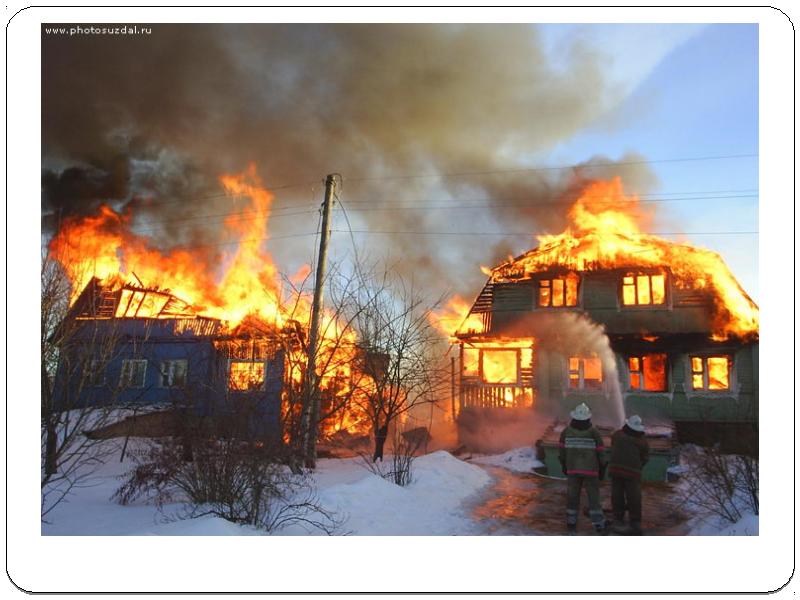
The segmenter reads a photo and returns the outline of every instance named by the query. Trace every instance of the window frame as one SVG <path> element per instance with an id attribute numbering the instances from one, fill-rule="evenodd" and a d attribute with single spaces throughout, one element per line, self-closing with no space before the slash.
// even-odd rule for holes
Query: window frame
<path id="1" fill-rule="evenodd" d="M 144 389 L 146 382 L 148 359 L 122 359 L 120 372 L 119 385 L 118 387 L 126 389 Z M 132 372 L 130 368 L 125 369 L 127 365 L 142 364 L 141 385 L 135 385 L 130 376 Z"/>
<path id="2" fill-rule="evenodd" d="M 589 392 L 601 392 L 605 389 L 606 375 L 601 359 L 597 356 L 587 356 L 576 355 L 567 357 L 567 387 L 570 391 Z M 599 381 L 599 387 L 595 388 L 587 388 L 585 385 L 585 360 L 596 360 L 600 362 L 600 373 L 601 377 Z M 578 387 L 572 387 L 571 383 L 573 380 L 570 375 L 577 374 Z M 578 360 L 578 370 L 571 369 L 571 361 L 574 359 Z"/>
<path id="3" fill-rule="evenodd" d="M 86 387 L 103 387 L 106 383 L 106 362 L 101 359 L 91 358 L 84 363 L 82 378 L 83 376 L 83 381 L 82 385 Z"/>
<path id="4" fill-rule="evenodd" d="M 268 369 L 267 366 L 267 359 L 249 359 L 229 358 L 226 375 L 226 387 L 228 392 L 239 393 L 250 393 L 258 391 L 262 391 L 266 389 L 266 385 Z M 245 389 L 238 389 L 231 386 L 231 377 L 232 365 L 235 363 L 260 364 L 263 368 L 263 372 L 262 379 L 258 387 Z"/>
<path id="5" fill-rule="evenodd" d="M 510 386 L 519 386 L 521 375 L 521 363 L 520 348 L 504 348 L 480 348 L 479 371 L 480 382 L 485 385 Z M 506 352 L 515 354 L 515 363 L 516 377 L 513 381 L 507 382 L 490 382 L 485 379 L 484 368 L 484 356 L 487 351 L 490 352 Z"/>
<path id="6" fill-rule="evenodd" d="M 576 273 L 571 272 L 563 275 L 551 275 L 539 278 L 535 280 L 535 309 L 574 309 L 581 305 L 581 277 Z M 573 275 L 576 281 L 575 294 L 575 304 L 567 304 L 568 292 L 568 282 Z M 563 282 L 561 289 L 562 304 L 556 306 L 553 302 L 554 298 L 555 281 L 559 280 Z M 549 304 L 541 304 L 542 288 L 549 288 Z M 543 285 L 546 281 L 547 285 Z"/>
<path id="7" fill-rule="evenodd" d="M 188 381 L 188 359 L 184 358 L 173 358 L 171 359 L 165 359 L 160 361 L 159 368 L 159 387 L 163 389 L 181 389 L 185 387 Z M 173 371 L 165 371 L 165 366 L 168 364 L 173 364 L 176 363 L 184 363 L 183 380 L 182 384 L 176 384 L 172 383 L 168 384 L 165 383 L 165 378 L 173 374 Z"/>
<path id="8" fill-rule="evenodd" d="M 669 389 L 669 355 L 665 352 L 650 352 L 643 354 L 627 355 L 626 366 L 628 372 L 627 385 L 628 392 L 653 393 L 666 393 Z M 649 356 L 655 356 L 659 355 L 664 357 L 664 382 L 663 389 L 652 390 L 645 388 L 645 378 L 644 359 Z M 639 383 L 638 387 L 634 387 L 632 383 L 632 378 L 635 373 L 639 378 Z M 636 371 L 631 368 L 631 359 L 637 359 L 639 366 Z"/>
<path id="9" fill-rule="evenodd" d="M 482 361 L 481 348 L 469 347 L 465 344 L 461 348 L 460 364 L 461 376 L 463 378 L 481 378 L 481 371 Z M 465 363 L 464 356 L 467 351 L 477 353 L 477 360 L 475 361 L 476 367 L 475 371 L 467 373 L 465 370 Z"/>
<path id="10" fill-rule="evenodd" d="M 669 277 L 667 271 L 626 271 L 622 273 L 619 282 L 619 300 L 621 308 L 626 309 L 641 309 L 668 308 L 670 299 L 669 292 L 670 287 L 669 282 Z M 652 278 L 662 276 L 664 280 L 663 302 L 657 303 L 652 302 L 652 291 L 653 289 Z M 648 277 L 648 291 L 650 298 L 650 303 L 639 303 L 639 285 L 638 281 L 640 277 Z M 625 289 L 628 284 L 624 283 L 627 277 L 632 277 L 635 303 L 629 304 L 625 303 Z"/>
<path id="11" fill-rule="evenodd" d="M 688 379 L 690 388 L 692 393 L 731 393 L 733 389 L 734 363 L 734 355 L 726 353 L 705 353 L 701 354 L 688 354 Z M 723 358 L 727 359 L 727 387 L 716 389 L 709 388 L 709 377 L 708 360 L 714 358 Z M 694 384 L 694 375 L 701 374 L 703 381 L 703 387 L 697 388 Z M 693 363 L 693 359 L 698 359 L 702 361 L 702 371 L 695 371 Z"/>

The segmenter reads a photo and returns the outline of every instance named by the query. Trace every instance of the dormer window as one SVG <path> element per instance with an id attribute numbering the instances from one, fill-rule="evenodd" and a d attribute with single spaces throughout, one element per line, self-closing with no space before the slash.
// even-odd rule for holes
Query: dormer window
<path id="1" fill-rule="evenodd" d="M 666 298 L 665 274 L 661 273 L 652 274 L 634 273 L 628 273 L 624 275 L 622 285 L 622 297 L 623 305 L 628 306 L 651 305 L 661 305 L 665 304 Z"/>
<path id="2" fill-rule="evenodd" d="M 539 280 L 538 307 L 572 307 L 577 306 L 579 277 L 575 273 L 571 273 L 565 276 Z"/>

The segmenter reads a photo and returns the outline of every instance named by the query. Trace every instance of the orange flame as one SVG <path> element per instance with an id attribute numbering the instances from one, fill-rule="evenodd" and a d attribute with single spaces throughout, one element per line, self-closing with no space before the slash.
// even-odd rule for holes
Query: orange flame
<path id="1" fill-rule="evenodd" d="M 621 179 L 592 181 L 583 191 L 569 211 L 570 226 L 561 234 L 537 236 L 540 246 L 520 257 L 491 269 L 491 281 L 515 280 L 558 266 L 575 271 L 618 268 L 652 268 L 667 269 L 674 275 L 676 287 L 709 292 L 714 298 L 712 337 L 719 340 L 735 335 L 743 337 L 757 335 L 759 316 L 757 307 L 737 282 L 719 254 L 704 248 L 672 242 L 642 231 L 642 226 L 648 223 L 649 215 L 644 212 L 637 195 L 625 195 Z M 470 307 L 462 298 L 453 298 L 438 321 L 448 334 L 466 332 L 470 328 L 458 327 L 461 322 L 471 323 L 475 315 L 469 313 Z M 664 278 L 655 274 L 643 287 L 632 280 L 630 287 L 624 289 L 626 304 L 635 303 L 640 299 L 662 302 Z"/>
<path id="2" fill-rule="evenodd" d="M 288 298 L 282 298 L 279 271 L 264 245 L 268 237 L 268 225 L 273 196 L 264 186 L 254 166 L 250 165 L 243 173 L 220 176 L 220 182 L 228 195 L 249 197 L 249 205 L 224 220 L 223 237 L 232 240 L 231 251 L 221 251 L 221 259 L 214 261 L 225 266 L 222 272 L 216 272 L 205 253 L 196 248 L 178 248 L 165 252 L 153 247 L 151 240 L 130 230 L 131 215 L 119 213 L 106 205 L 101 206 L 96 215 L 66 220 L 49 245 L 50 254 L 63 266 L 72 284 L 71 305 L 93 276 L 101 279 L 103 286 L 118 289 L 127 283 L 137 282 L 168 292 L 186 303 L 187 312 L 220 319 L 232 330 L 251 316 L 280 328 L 290 319 L 304 323 L 310 322 L 311 303 L 305 295 L 293 290 Z M 352 365 L 356 350 L 356 335 L 337 321 L 332 311 L 324 311 L 321 320 L 321 339 L 317 364 L 326 366 L 319 375 L 321 388 L 339 396 L 352 392 Z M 157 316 L 169 296 L 153 291 L 138 291 L 125 288 L 115 316 L 122 318 Z M 252 365 L 233 363 L 230 375 L 233 389 L 248 389 L 264 372 L 248 372 Z M 293 366 L 289 377 L 296 382 L 302 377 L 303 352 L 298 348 L 290 361 Z M 360 419 L 347 413 L 329 426 L 335 430 L 354 426 Z M 289 279 L 295 285 L 307 278 L 311 267 L 305 266 Z"/>
<path id="3" fill-rule="evenodd" d="M 429 320 L 435 328 L 445 335 L 449 336 L 455 333 L 482 333 L 484 330 L 482 315 L 470 313 L 471 306 L 469 302 L 457 295 L 449 299 L 446 304 L 442 307 L 429 313 Z"/>

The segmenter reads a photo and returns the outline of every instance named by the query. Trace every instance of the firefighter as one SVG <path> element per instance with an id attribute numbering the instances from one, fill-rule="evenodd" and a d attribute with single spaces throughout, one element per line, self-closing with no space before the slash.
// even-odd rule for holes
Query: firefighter
<path id="1" fill-rule="evenodd" d="M 567 529 L 570 534 L 575 534 L 580 501 L 581 489 L 585 487 L 589 505 L 589 517 L 597 532 L 605 533 L 606 524 L 599 498 L 599 480 L 604 474 L 606 465 L 603 456 L 604 448 L 601 435 L 591 422 L 591 410 L 585 403 L 581 403 L 570 414 L 572 421 L 561 433 L 559 447 L 559 459 L 563 470 L 567 477 Z"/>
<path id="2" fill-rule="evenodd" d="M 649 447 L 644 435 L 645 428 L 639 415 L 634 415 L 625 420 L 624 427 L 612 435 L 609 471 L 612 489 L 612 508 L 614 520 L 612 530 L 616 533 L 634 535 L 641 535 L 642 502 L 641 497 L 641 471 L 649 457 Z M 629 519 L 629 526 L 625 527 L 624 519 L 627 508 Z"/>

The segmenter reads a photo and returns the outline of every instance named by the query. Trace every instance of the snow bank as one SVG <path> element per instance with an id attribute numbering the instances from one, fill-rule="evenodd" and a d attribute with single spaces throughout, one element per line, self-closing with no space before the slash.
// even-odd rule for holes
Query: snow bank
<path id="1" fill-rule="evenodd" d="M 370 535 L 446 535 L 478 533 L 470 516 L 461 506 L 462 502 L 488 484 L 492 478 L 481 468 L 464 462 L 442 450 L 416 459 L 412 466 L 413 480 L 408 487 L 400 487 L 370 472 L 359 459 L 321 459 L 314 477 L 321 507 L 337 513 L 337 518 L 344 521 L 339 533 Z M 42 524 L 42 535 L 261 535 L 265 533 L 252 527 L 237 525 L 216 517 L 206 516 L 198 519 L 165 521 L 165 516 L 151 503 L 140 501 L 125 507 L 109 500 L 121 482 L 119 477 L 133 465 L 129 460 L 120 463 L 114 458 L 101 467 L 93 476 L 89 486 L 77 489 L 52 512 L 48 523 Z M 314 530 L 308 531 L 300 526 L 293 526 L 276 533 L 280 535 L 322 534 Z M 165 507 L 166 517 L 181 509 L 180 505 Z"/>
<path id="2" fill-rule="evenodd" d="M 360 535 L 432 535 L 474 534 L 478 532 L 469 516 L 461 507 L 462 502 L 488 484 L 492 478 L 481 468 L 461 461 L 444 450 L 416 458 L 412 467 L 413 482 L 405 487 L 400 487 L 367 470 L 354 459 L 345 461 L 332 459 L 321 461 L 316 476 L 320 500 L 325 509 L 333 511 L 346 520 L 342 527 L 342 532 Z M 301 527 L 292 527 L 280 532 L 284 534 L 307 534 Z M 362 475 L 358 478 L 352 468 L 360 469 Z"/>
<path id="3" fill-rule="evenodd" d="M 695 518 L 691 523 L 688 535 L 709 536 L 755 536 L 759 535 L 759 517 L 749 512 L 734 524 L 724 519 L 720 518 L 704 518 L 706 519 Z"/>
<path id="4" fill-rule="evenodd" d="M 536 459 L 534 447 L 520 447 L 498 455 L 482 456 L 474 456 L 471 460 L 471 462 L 496 466 L 503 467 L 511 471 L 528 473 L 532 472 L 534 468 L 544 466 L 544 464 Z"/>

